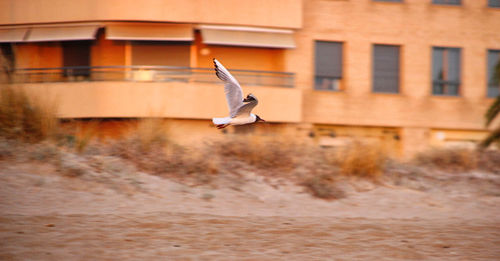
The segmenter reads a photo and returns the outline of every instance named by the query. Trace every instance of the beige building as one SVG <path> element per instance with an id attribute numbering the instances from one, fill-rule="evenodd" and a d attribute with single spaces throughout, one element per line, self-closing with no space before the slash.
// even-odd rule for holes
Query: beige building
<path id="1" fill-rule="evenodd" d="M 254 93 L 261 101 L 255 112 L 271 123 L 243 128 L 229 128 L 229 132 L 255 132 L 265 135 L 279 135 L 287 133 L 299 139 L 309 139 L 324 146 L 341 146 L 354 138 L 382 143 L 395 156 L 408 156 L 427 147 L 474 143 L 486 135 L 483 116 L 488 106 L 499 93 L 499 87 L 492 79 L 493 70 L 500 59 L 500 1 L 494 0 L 240 0 L 150 0 L 140 1 L 106 0 L 0 0 L 0 39 L 2 52 L 15 70 L 9 81 L 56 98 L 60 118 L 83 119 L 104 119 L 105 132 L 112 132 L 123 120 L 154 116 L 170 119 L 174 127 L 171 134 L 188 141 L 224 134 L 213 127 L 209 119 L 227 114 L 222 85 L 213 73 L 212 59 L 217 58 L 237 77 L 246 93 Z"/>

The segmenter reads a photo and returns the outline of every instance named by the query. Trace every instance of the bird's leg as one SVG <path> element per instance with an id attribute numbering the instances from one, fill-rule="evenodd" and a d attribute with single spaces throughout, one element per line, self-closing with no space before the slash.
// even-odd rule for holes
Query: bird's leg
<path id="1" fill-rule="evenodd" d="M 220 124 L 218 125 L 215 126 L 219 129 L 222 129 L 230 125 L 228 124 Z"/>

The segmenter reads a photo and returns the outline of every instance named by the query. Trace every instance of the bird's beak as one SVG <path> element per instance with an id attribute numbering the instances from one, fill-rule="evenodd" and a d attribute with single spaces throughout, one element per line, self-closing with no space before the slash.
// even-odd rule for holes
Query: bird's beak
<path id="1" fill-rule="evenodd" d="M 259 121 L 266 122 L 265 120 L 261 118 L 260 120 L 259 118 Z"/>

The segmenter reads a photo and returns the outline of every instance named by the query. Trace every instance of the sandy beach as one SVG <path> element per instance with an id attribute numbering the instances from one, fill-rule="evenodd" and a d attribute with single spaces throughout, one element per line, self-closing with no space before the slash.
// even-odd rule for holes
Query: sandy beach
<path id="1" fill-rule="evenodd" d="M 345 180 L 338 185 L 346 194 L 345 198 L 334 200 L 318 199 L 305 192 L 303 187 L 279 178 L 270 179 L 249 171 L 237 176 L 217 176 L 208 184 L 196 186 L 183 184 L 172 180 L 134 171 L 123 171 L 112 175 L 72 177 L 60 175 L 51 164 L 2 162 L 0 169 L 0 259 L 5 260 L 237 260 L 382 260 L 495 260 L 500 258 L 500 200 L 498 192 L 500 176 L 486 173 L 441 174 L 441 176 L 391 177 L 377 183 L 360 180 Z"/>

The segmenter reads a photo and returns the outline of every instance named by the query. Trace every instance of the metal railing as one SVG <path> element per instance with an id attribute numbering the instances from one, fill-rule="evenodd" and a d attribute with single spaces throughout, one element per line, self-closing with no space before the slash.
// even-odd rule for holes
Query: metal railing
<path id="1" fill-rule="evenodd" d="M 220 83 L 220 81 L 215 75 L 214 69 L 209 68 L 176 67 L 172 66 L 73 66 L 69 67 L 47 68 L 30 68 L 16 69 L 10 73 L 10 81 L 13 83 L 38 83 L 61 82 L 106 81 L 124 81 L 147 82 L 193 82 Z M 231 70 L 232 75 L 243 85 L 266 86 L 294 87 L 294 73 L 269 71 L 245 70 Z"/>

